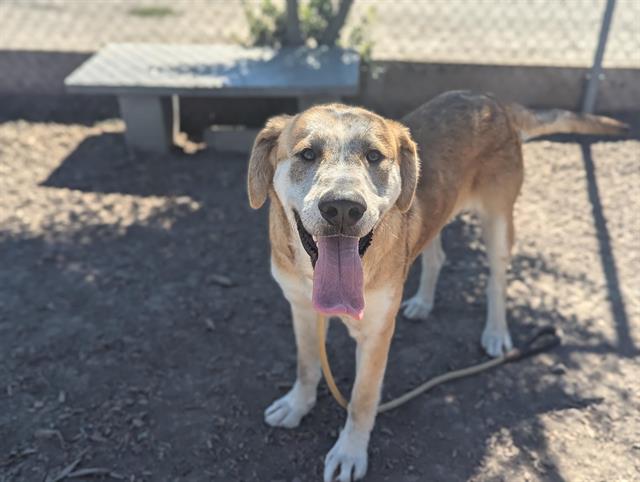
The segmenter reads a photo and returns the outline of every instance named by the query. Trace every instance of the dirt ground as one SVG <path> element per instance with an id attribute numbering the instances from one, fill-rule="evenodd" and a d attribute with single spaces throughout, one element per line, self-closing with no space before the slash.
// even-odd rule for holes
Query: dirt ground
<path id="1" fill-rule="evenodd" d="M 295 356 L 287 304 L 269 274 L 266 210 L 251 212 L 245 197 L 245 158 L 206 151 L 194 155 L 130 158 L 123 143 L 122 127 L 111 104 L 13 97 L 0 99 L 0 481 L 92 480 L 162 481 L 187 480 L 308 481 L 320 478 L 323 458 L 335 439 L 345 416 L 322 384 L 317 406 L 296 430 L 273 429 L 263 424 L 262 410 L 285 390 L 294 377 Z M 518 237 L 510 273 L 508 317 L 515 339 L 520 342 L 540 326 L 551 324 L 561 330 L 563 345 L 552 352 L 442 387 L 377 420 L 370 447 L 369 481 L 640 481 L 640 222 L 640 140 L 602 141 L 584 145 L 565 139 L 532 142 L 525 146 L 527 176 L 516 214 Z M 475 219 L 465 215 L 444 229 L 444 244 L 448 259 L 441 277 L 435 311 L 427 322 L 416 324 L 400 318 L 387 372 L 384 398 L 396 396 L 425 378 L 486 359 L 478 345 L 485 312 L 486 265 Z M 346 389 L 352 382 L 354 346 L 342 326 L 333 324 L 329 352 L 340 385 Z M 415 267 L 406 291 L 410 295 L 418 282 Z"/>

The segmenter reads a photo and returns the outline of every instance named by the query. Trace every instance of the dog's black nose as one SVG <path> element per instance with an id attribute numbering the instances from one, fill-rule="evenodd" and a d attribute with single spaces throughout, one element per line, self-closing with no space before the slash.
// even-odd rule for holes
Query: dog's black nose
<path id="1" fill-rule="evenodd" d="M 340 228 L 353 226 L 362 218 L 367 208 L 365 204 L 357 201 L 342 199 L 337 200 L 323 201 L 319 202 L 319 207 L 322 217 L 332 225 Z"/>

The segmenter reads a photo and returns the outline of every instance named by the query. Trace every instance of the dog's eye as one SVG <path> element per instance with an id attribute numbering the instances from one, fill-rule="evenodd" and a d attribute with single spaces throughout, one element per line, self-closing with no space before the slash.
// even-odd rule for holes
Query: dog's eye
<path id="1" fill-rule="evenodd" d="M 302 151 L 301 151 L 300 155 L 304 160 L 309 161 L 314 161 L 316 158 L 316 154 L 314 150 L 310 148 L 307 148 Z"/>
<path id="2" fill-rule="evenodd" d="M 380 162 L 383 158 L 383 156 L 381 152 L 377 150 L 374 149 L 367 152 L 366 157 L 367 161 L 370 163 L 376 163 Z"/>

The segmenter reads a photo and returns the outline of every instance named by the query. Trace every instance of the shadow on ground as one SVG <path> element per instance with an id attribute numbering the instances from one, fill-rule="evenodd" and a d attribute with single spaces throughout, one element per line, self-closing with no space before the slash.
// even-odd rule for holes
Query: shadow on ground
<path id="1" fill-rule="evenodd" d="M 72 220 L 65 239 L 0 236 L 0 287 L 0 356 L 4 391 L 0 397 L 0 471 L 21 480 L 41 480 L 82 455 L 82 466 L 105 467 L 134 480 L 294 480 L 318 480 L 324 455 L 329 450 L 345 417 L 322 386 L 317 407 L 293 432 L 269 428 L 262 422 L 262 410 L 286 389 L 295 373 L 295 355 L 287 305 L 269 274 L 266 210 L 251 212 L 244 195 L 245 158 L 202 152 L 194 156 L 129 159 L 121 135 L 110 133 L 86 139 L 45 181 L 42 187 L 143 196 L 189 196 L 199 207 L 190 210 L 177 200 L 129 227 Z M 549 451 L 539 416 L 544 413 L 599 404 L 603 399 L 576 397 L 549 365 L 536 358 L 439 388 L 395 412 L 380 416 L 372 439 L 368 480 L 468 480 L 481 468 L 489 440 L 508 432 L 519 453 L 507 463 L 529 467 L 546 480 L 565 481 Z M 478 236 L 476 224 L 457 220 L 445 229 L 444 241 L 449 259 L 440 281 L 436 308 L 428 322 L 417 324 L 399 318 L 386 378 L 385 397 L 397 395 L 428 377 L 484 359 L 478 343 L 485 313 L 484 288 L 486 270 L 482 249 L 468 247 Z M 623 304 L 611 295 L 620 343 L 613 345 L 553 310 L 538 310 L 526 305 L 510 305 L 510 321 L 516 341 L 522 341 L 541 325 L 552 324 L 583 341 L 553 351 L 553 361 L 576 369 L 573 352 L 590 351 L 626 356 L 632 350 Z M 353 346 L 341 325 L 333 326 L 329 353 L 340 385 L 351 384 Z M 513 259 L 511 277 L 532 284 L 541 272 L 572 282 L 545 259 L 520 256 Z M 599 227 L 603 264 L 609 263 L 607 237 Z M 615 268 L 608 271 L 607 279 L 614 294 L 617 282 Z M 418 274 L 414 266 L 406 292 L 414 290 Z M 597 188 L 590 191 L 597 217 Z"/>
<path id="2" fill-rule="evenodd" d="M 118 105 L 115 96 L 55 95 L 15 94 L 0 94 L 0 122 L 19 120 L 29 122 L 42 122 L 51 123 L 92 125 L 98 121 L 119 117 Z M 0 65 L 3 54 L 0 50 Z M 54 78 L 49 81 L 55 82 Z"/>

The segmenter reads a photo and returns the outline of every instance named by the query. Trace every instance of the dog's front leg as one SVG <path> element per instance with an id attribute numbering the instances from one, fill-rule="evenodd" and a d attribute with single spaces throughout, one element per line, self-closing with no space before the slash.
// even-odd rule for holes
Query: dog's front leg
<path id="1" fill-rule="evenodd" d="M 366 312 L 362 324 L 362 330 L 356 334 L 357 348 L 356 376 L 348 409 L 347 421 L 337 441 L 325 459 L 324 482 L 331 482 L 337 473 L 337 479 L 341 482 L 359 479 L 366 474 L 368 460 L 367 451 L 370 434 L 374 424 L 380 398 L 381 389 L 387 361 L 390 343 L 394 329 L 396 315 L 399 304 L 399 298 L 391 310 L 377 311 L 375 306 Z"/>
<path id="2" fill-rule="evenodd" d="M 299 281 L 286 282 L 281 275 L 277 279 L 291 305 L 292 316 L 297 350 L 297 377 L 292 389 L 284 396 L 273 402 L 265 411 L 265 420 L 268 425 L 290 428 L 298 426 L 303 416 L 307 414 L 315 405 L 317 388 L 321 375 L 316 327 L 316 315 L 311 303 L 310 296 Z"/>

